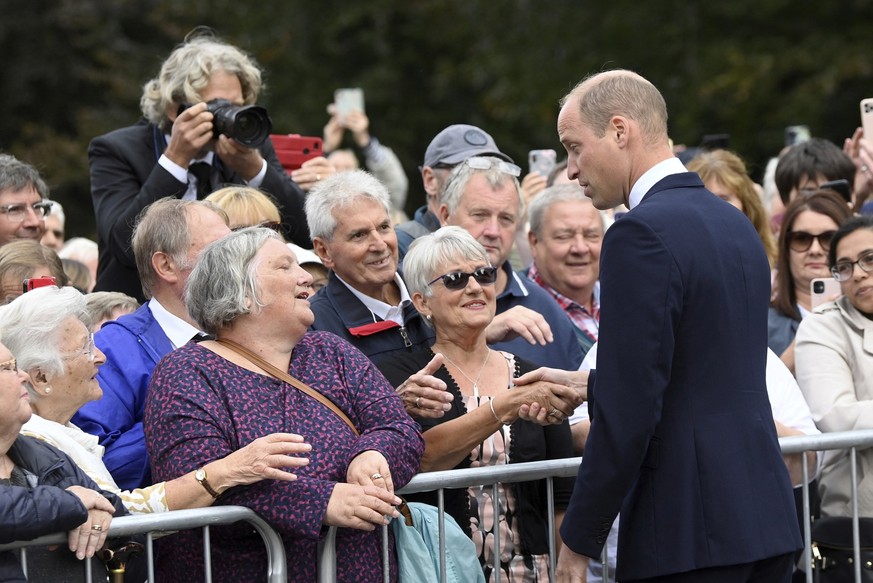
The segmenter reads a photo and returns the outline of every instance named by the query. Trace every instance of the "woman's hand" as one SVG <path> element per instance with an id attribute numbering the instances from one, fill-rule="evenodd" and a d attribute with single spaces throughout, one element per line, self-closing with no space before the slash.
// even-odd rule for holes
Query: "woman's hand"
<path id="1" fill-rule="evenodd" d="M 299 457 L 300 454 L 307 454 L 311 449 L 311 445 L 305 442 L 302 436 L 290 433 L 274 433 L 254 440 L 246 446 L 208 465 L 207 470 L 211 482 L 220 487 L 226 485 L 224 489 L 238 485 L 246 485 L 266 479 L 272 479 L 291 482 L 297 478 L 296 474 L 286 471 L 289 468 L 306 466 L 310 460 L 306 457 Z"/>
<path id="2" fill-rule="evenodd" d="M 105 542 L 115 508 L 112 503 L 99 492 L 82 486 L 71 486 L 65 489 L 78 497 L 88 512 L 88 517 L 84 523 L 78 527 L 69 531 L 68 536 L 68 544 L 71 551 L 75 553 L 78 559 L 90 558 L 94 556 L 95 552 L 102 547 Z"/>
<path id="3" fill-rule="evenodd" d="M 394 487 L 388 463 L 386 459 L 380 452 L 373 450 L 369 450 L 360 454 L 353 459 L 348 468 L 346 481 L 350 484 L 355 484 L 363 486 L 372 485 L 377 487 L 386 489 L 389 493 L 394 494 Z"/>
<path id="4" fill-rule="evenodd" d="M 307 192 L 312 188 L 320 181 L 336 173 L 336 169 L 333 164 L 323 156 L 319 156 L 305 161 L 299 169 L 292 171 L 291 178 L 299 185 L 301 189 Z"/>
<path id="5" fill-rule="evenodd" d="M 329 526 L 336 526 L 368 531 L 374 530 L 377 525 L 388 525 L 389 517 L 396 518 L 400 516 L 395 507 L 401 503 L 400 499 L 383 488 L 379 487 L 342 483 L 337 483 L 334 488 L 329 500 L 323 523 Z"/>
<path id="6" fill-rule="evenodd" d="M 523 391 L 525 402 L 519 408 L 519 416 L 523 419 L 545 425 L 560 423 L 574 411 L 587 397 L 587 387 L 588 371 L 567 371 L 542 367 L 514 380 L 517 389 Z"/>

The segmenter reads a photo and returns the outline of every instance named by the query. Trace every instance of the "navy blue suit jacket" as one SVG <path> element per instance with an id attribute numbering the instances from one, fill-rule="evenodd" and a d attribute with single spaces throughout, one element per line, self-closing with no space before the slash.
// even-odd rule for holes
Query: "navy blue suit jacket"
<path id="1" fill-rule="evenodd" d="M 166 148 L 163 134 L 156 125 L 141 120 L 138 124 L 117 130 L 96 138 L 91 143 L 88 150 L 92 197 L 97 222 L 99 256 L 96 291 L 121 291 L 144 302 L 144 298 L 131 247 L 131 237 L 135 220 L 142 210 L 156 200 L 170 196 L 182 198 L 188 188 L 187 182 L 180 182 L 157 162 Z M 289 239 L 306 248 L 311 247 L 303 206 L 304 194 L 285 172 L 278 160 L 269 139 L 259 150 L 269 165 L 260 189 L 270 194 L 279 207 L 283 222 L 290 230 Z M 216 156 L 216 168 L 211 178 L 213 191 L 228 184 L 244 184 L 242 178 L 221 163 Z"/>
<path id="2" fill-rule="evenodd" d="M 618 580 L 647 578 L 711 567 L 746 563 L 794 551 L 801 546 L 790 481 L 779 448 L 765 383 L 768 302 L 770 294 L 769 266 L 760 240 L 748 218 L 704 189 L 696 173 L 670 175 L 655 185 L 638 206 L 614 223 L 605 235 L 601 262 L 601 316 L 597 370 L 588 384 L 594 396 L 591 429 L 573 495 L 561 528 L 564 542 L 576 552 L 597 558 L 616 514 L 621 511 L 617 574 Z"/>

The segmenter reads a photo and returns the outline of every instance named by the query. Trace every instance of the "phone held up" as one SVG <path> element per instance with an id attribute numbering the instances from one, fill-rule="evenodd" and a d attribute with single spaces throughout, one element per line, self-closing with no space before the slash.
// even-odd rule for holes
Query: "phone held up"
<path id="1" fill-rule="evenodd" d="M 841 294 L 841 288 L 839 282 L 832 278 L 817 278 L 812 280 L 810 284 L 811 298 L 811 307 L 813 309 L 822 304 L 837 299 Z"/>
<path id="2" fill-rule="evenodd" d="M 23 293 L 38 288 L 38 287 L 53 286 L 57 286 L 56 278 L 52 276 L 43 276 L 41 277 L 23 279 Z"/>
<path id="3" fill-rule="evenodd" d="M 342 121 L 349 112 L 356 109 L 364 113 L 364 96 L 363 89 L 359 88 L 341 88 L 334 91 L 334 104 L 336 108 L 336 115 Z"/>
<path id="4" fill-rule="evenodd" d="M 790 146 L 807 141 L 811 138 L 810 128 L 806 125 L 793 125 L 785 127 L 785 146 Z"/>
<path id="5" fill-rule="evenodd" d="M 283 135 L 273 134 L 271 140 L 274 146 L 277 156 L 285 171 L 289 174 L 294 170 L 299 169 L 305 161 L 322 155 L 322 138 L 303 136 L 296 134 Z"/>
<path id="6" fill-rule="evenodd" d="M 536 172 L 542 176 L 548 177 L 556 164 L 557 158 L 556 150 L 550 149 L 538 149 L 536 150 L 531 150 L 528 155 L 529 172 Z"/>
<path id="7" fill-rule="evenodd" d="M 866 98 L 861 100 L 860 105 L 862 126 L 864 133 L 864 138 L 868 140 L 873 139 L 873 98 Z"/>

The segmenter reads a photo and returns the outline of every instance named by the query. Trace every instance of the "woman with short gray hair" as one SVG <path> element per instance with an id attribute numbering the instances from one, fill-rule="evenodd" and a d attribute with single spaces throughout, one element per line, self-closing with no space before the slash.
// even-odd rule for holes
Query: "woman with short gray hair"
<path id="1" fill-rule="evenodd" d="M 277 430 L 307 435 L 313 445 L 309 465 L 297 471 L 297 483 L 265 482 L 253 488 L 229 490 L 218 503 L 244 505 L 260 513 L 282 536 L 287 552 L 289 581 L 315 581 L 318 540 L 325 526 L 341 526 L 337 538 L 337 580 L 382 581 L 382 531 L 376 527 L 397 516 L 394 489 L 404 486 L 418 470 L 423 445 L 419 429 L 382 375 L 362 353 L 330 332 L 307 332 L 314 319 L 309 302 L 311 276 L 299 266 L 294 254 L 273 230 L 253 226 L 232 233 L 206 247 L 189 277 L 185 297 L 189 315 L 217 339 L 187 345 L 167 355 L 155 368 L 144 416 L 144 425 L 155 478 L 175 476 L 232 451 L 255 436 Z M 213 538 L 212 568 L 226 580 L 250 581 L 259 578 L 267 558 L 259 536 L 246 527 L 218 528 Z M 175 545 L 164 547 L 157 569 L 164 580 L 187 581 L 203 577 L 202 534 L 199 530 L 179 533 Z M 397 579 L 394 544 L 388 544 L 392 566 L 389 580 Z"/>
<path id="2" fill-rule="evenodd" d="M 506 352 L 493 350 L 486 343 L 486 329 L 494 317 L 496 306 L 496 268 L 490 265 L 487 251 L 465 229 L 451 226 L 414 240 L 403 262 L 406 281 L 415 307 L 435 329 L 437 339 L 429 350 L 389 356 L 379 362 L 380 369 L 396 387 L 440 354 L 443 363 L 433 375 L 444 382 L 453 397 L 450 410 L 439 419 L 417 418 L 424 432 L 425 450 L 422 459 L 422 472 L 573 457 L 570 427 L 557 405 L 560 399 L 548 387 L 514 386 L 513 379 L 539 366 Z M 544 502 L 547 483 L 543 480 L 516 484 L 498 484 L 500 515 L 492 521 L 491 486 L 446 490 L 445 509 L 465 529 L 475 543 L 487 581 L 496 575 L 495 567 L 503 580 L 548 580 L 548 518 Z M 520 405 L 537 402 L 557 424 L 545 426 L 518 418 Z M 573 479 L 555 479 L 555 523 L 559 525 L 573 486 Z M 493 537 L 500 536 L 500 559 L 495 566 Z M 432 504 L 436 503 L 434 492 L 414 497 Z"/>

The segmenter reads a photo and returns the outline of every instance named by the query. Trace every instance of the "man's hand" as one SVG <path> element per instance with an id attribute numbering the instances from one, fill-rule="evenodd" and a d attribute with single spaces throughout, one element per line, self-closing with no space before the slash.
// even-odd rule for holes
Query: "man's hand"
<path id="1" fill-rule="evenodd" d="M 264 160 L 260 152 L 257 148 L 249 148 L 224 135 L 219 135 L 215 143 L 215 153 L 222 161 L 227 166 L 247 181 L 251 180 L 257 176 L 263 167 Z"/>
<path id="2" fill-rule="evenodd" d="M 170 140 L 164 153 L 167 158 L 182 168 L 187 168 L 192 159 L 201 158 L 206 150 L 212 138 L 213 132 L 213 114 L 207 111 L 207 105 L 204 101 L 193 105 L 179 114 L 175 119 L 172 127 Z"/>
<path id="3" fill-rule="evenodd" d="M 516 306 L 506 311 L 496 315 L 486 330 L 486 340 L 490 344 L 511 340 L 520 336 L 532 344 L 546 345 L 554 340 L 550 326 L 541 314 L 523 306 Z"/>
<path id="4" fill-rule="evenodd" d="M 590 559 L 586 556 L 576 553 L 569 549 L 566 545 L 562 545 L 558 558 L 556 569 L 556 576 L 555 581 L 561 583 L 587 583 L 587 571 Z"/>
<path id="5" fill-rule="evenodd" d="M 519 409 L 519 417 L 525 420 L 534 422 L 541 425 L 560 424 L 568 416 L 587 398 L 587 387 L 588 371 L 567 371 L 542 367 L 526 374 L 513 381 L 516 386 L 523 387 L 542 384 L 561 401 L 547 406 L 544 402 L 537 400 L 521 405 Z M 553 409 L 557 409 L 561 414 L 555 415 Z"/>
<path id="6" fill-rule="evenodd" d="M 442 366 L 443 360 L 442 354 L 436 354 L 426 366 L 417 373 L 412 375 L 395 390 L 401 398 L 406 410 L 412 417 L 435 418 L 441 418 L 451 407 L 453 395 L 447 391 L 446 383 L 432 375 Z"/>

